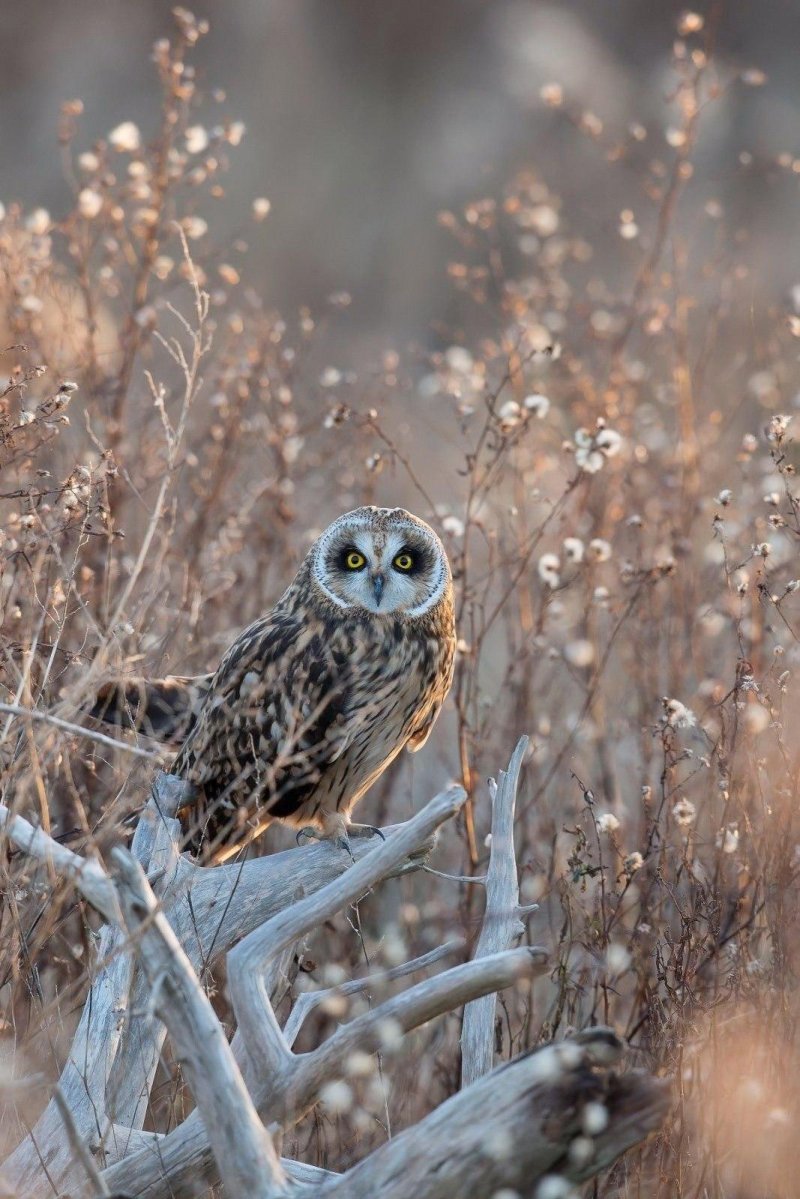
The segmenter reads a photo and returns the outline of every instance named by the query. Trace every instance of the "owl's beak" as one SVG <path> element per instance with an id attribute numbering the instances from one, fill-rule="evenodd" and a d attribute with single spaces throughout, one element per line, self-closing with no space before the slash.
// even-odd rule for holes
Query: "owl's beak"
<path id="1" fill-rule="evenodd" d="M 380 574 L 372 575 L 372 582 L 376 605 L 376 606 L 380 606 L 382 596 L 385 584 L 385 580 L 384 576 Z"/>

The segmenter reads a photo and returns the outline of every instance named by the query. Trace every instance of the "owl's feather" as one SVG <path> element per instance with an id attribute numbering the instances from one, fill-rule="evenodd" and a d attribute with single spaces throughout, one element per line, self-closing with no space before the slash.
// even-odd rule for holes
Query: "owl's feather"
<path id="1" fill-rule="evenodd" d="M 193 785 L 197 802 L 182 815 L 191 841 L 209 853 L 224 845 L 245 843 L 273 818 L 295 825 L 314 824 L 329 832 L 348 823 L 349 811 L 404 746 L 416 751 L 426 742 L 452 681 L 455 642 L 452 590 L 446 556 L 432 530 L 402 510 L 364 509 L 340 518 L 311 549 L 294 580 L 271 613 L 255 621 L 236 638 L 212 677 L 159 680 L 151 695 L 137 682 L 107 690 L 119 716 L 127 703 L 140 727 L 163 732 L 180 727 L 185 737 L 170 770 Z M 384 553 L 396 557 L 395 543 L 417 538 L 425 572 L 418 580 L 398 579 L 396 593 L 408 597 L 386 613 L 343 598 L 335 567 L 339 533 L 346 549 L 349 537 L 361 537 L 365 558 L 372 555 L 382 571 Z M 168 704 L 176 707 L 171 724 Z"/>
<path id="2" fill-rule="evenodd" d="M 171 770 L 196 785 L 202 797 L 197 814 L 199 839 L 219 845 L 234 840 L 269 817 L 297 825 L 322 824 L 334 813 L 346 814 L 404 745 L 426 738 L 449 687 L 453 654 L 440 655 L 439 638 L 422 632 L 410 638 L 400 619 L 377 623 L 332 612 L 314 619 L 277 611 L 248 628 L 226 654 L 212 682 L 206 702 Z"/>
<path id="3" fill-rule="evenodd" d="M 196 718 L 214 677 L 213 673 L 199 676 L 170 676 L 160 679 L 136 677 L 113 681 L 102 686 L 88 715 L 101 721 L 135 730 L 162 743 L 179 745 L 183 742 Z"/>

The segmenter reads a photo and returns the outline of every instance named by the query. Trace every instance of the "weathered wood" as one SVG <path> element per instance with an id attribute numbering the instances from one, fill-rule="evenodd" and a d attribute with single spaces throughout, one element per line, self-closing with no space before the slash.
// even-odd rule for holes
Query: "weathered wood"
<path id="1" fill-rule="evenodd" d="M 448 1199 L 461 1195 L 486 1199 L 507 1188 L 524 1199 L 534 1199 L 544 1177 L 554 1175 L 568 1181 L 583 1181 L 659 1126 L 671 1101 L 667 1085 L 643 1075 L 599 1074 L 585 1049 L 569 1041 L 522 1056 L 497 1069 L 447 1100 L 424 1120 L 392 1139 L 351 1170 L 318 1190 L 323 1199 L 407 1199 Z M 587 1136 L 582 1115 L 589 1103 L 600 1105 L 607 1114 L 607 1126 L 594 1136 Z"/>
<path id="2" fill-rule="evenodd" d="M 113 1124 L 109 1129 L 103 1142 L 97 1141 L 89 1145 L 95 1154 L 102 1149 L 107 1164 L 111 1164 L 142 1148 L 153 1147 L 157 1152 L 157 1145 L 163 1138 L 163 1133 L 127 1128 L 121 1125 Z"/>
<path id="3" fill-rule="evenodd" d="M 115 1154 L 115 1160 L 120 1160 L 135 1153 L 141 1163 L 147 1160 L 148 1153 L 153 1160 L 155 1171 L 159 1169 L 165 1135 L 134 1130 L 128 1130 L 115 1125 L 112 1134 L 115 1147 L 109 1155 Z M 322 1182 L 332 1180 L 340 1176 L 334 1172 L 286 1158 L 280 1158 L 280 1164 L 287 1176 L 292 1182 L 318 1185 Z M 194 1195 L 197 1195 L 199 1187 L 206 1179 L 206 1175 L 199 1173 L 194 1178 Z M 108 1169 L 103 1173 L 104 1180 L 113 1177 Z M 137 1189 L 133 1192 L 138 1199 L 145 1193 Z M 210 1184 L 214 1172 L 209 1170 L 207 1177 Z M 198 1120 L 197 1125 L 202 1133 L 202 1125 Z M 0 1199 L 4 1199 L 3 1193 L 0 1189 Z M 13 1194 L 11 1199 L 18 1199 L 17 1195 Z"/>
<path id="4" fill-rule="evenodd" d="M 110 1193 L 99 1172 L 95 1161 L 87 1145 L 81 1136 L 77 1128 L 70 1108 L 66 1101 L 60 1086 L 56 1084 L 53 1094 L 53 1100 L 58 1110 L 65 1128 L 68 1143 L 77 1160 L 80 1164 L 93 1188 L 100 1196 L 106 1196 Z"/>
<path id="5" fill-rule="evenodd" d="M 115 922 L 102 929 L 94 968 L 95 975 L 59 1083 L 80 1135 L 92 1144 L 101 1142 L 112 1121 L 107 1111 L 108 1100 L 114 1095 L 114 1070 L 124 1036 L 131 988 L 132 960 L 126 951 L 127 933 Z M 51 1188 L 42 1181 L 41 1146 L 47 1146 L 50 1177 L 61 1180 L 74 1175 L 74 1163 L 67 1143 L 61 1135 L 61 1117 L 52 1099 L 37 1121 L 32 1133 L 19 1144 L 3 1165 L 9 1179 L 24 1195 L 51 1195 Z M 150 869 L 152 856 L 162 865 L 166 855 L 165 844 L 171 845 L 170 824 L 185 795 L 184 785 L 171 775 L 159 774 L 134 834 L 131 851 L 144 868 Z M 127 1085 L 142 1077 L 138 1065 L 151 1060 L 153 1073 L 162 1041 L 142 1043 L 139 1022 L 135 1021 L 134 1042 L 140 1044 L 145 1057 L 137 1060 L 135 1044 L 120 1075 Z M 133 990 L 134 1011 L 145 1008 L 146 988 Z M 73 875 L 77 887 L 85 876 L 75 866 Z M 115 890 L 112 904 L 117 919 L 121 919 Z M 136 1092 L 139 1109 L 143 1111 L 140 1083 Z M 118 1122 L 135 1127 L 135 1118 L 123 1118 Z M 52 842 L 51 854 L 63 848 Z M 103 871 L 106 887 L 114 887 Z M 38 844 L 45 834 L 39 829 Z M 95 872 L 103 869 L 95 862 Z"/>
<path id="6" fill-rule="evenodd" d="M 346 997 L 362 993 L 374 986 L 381 986 L 426 968 L 443 959 L 459 952 L 464 946 L 463 939 L 454 939 L 417 958 L 386 970 L 348 981 L 336 986 L 321 990 L 303 992 L 296 999 L 282 1032 L 289 1047 L 293 1045 L 305 1021 L 311 1012 L 334 996 Z"/>
<path id="7" fill-rule="evenodd" d="M 491 989 L 507 986 L 520 977 L 545 969 L 545 951 L 524 949 L 460 966 L 404 992 L 343 1027 L 318 1050 L 295 1059 L 286 1045 L 270 1045 L 260 1062 L 266 1069 L 252 1071 L 251 1093 L 264 1121 L 290 1125 L 316 1102 L 321 1084 L 344 1073 L 346 1060 L 356 1048 L 378 1049 L 381 1031 L 389 1020 L 402 1033 Z M 429 836 L 430 827 L 454 814 L 463 802 L 463 792 L 453 790 L 437 798 L 359 864 L 351 867 L 346 875 L 286 913 L 279 914 L 259 931 L 258 954 L 249 960 L 253 970 L 262 974 L 294 940 L 317 922 L 362 894 L 363 890 L 413 850 L 415 842 Z M 215 1180 L 210 1150 L 197 1121 L 191 1117 L 159 1144 L 159 1160 L 154 1163 L 141 1154 L 112 1168 L 108 1174 L 109 1184 L 122 1189 L 135 1183 L 138 1195 L 190 1194 L 199 1177 Z M 239 991 L 240 1028 L 235 1038 L 252 1058 L 244 1029 L 254 1027 L 255 1019 L 242 1018 L 253 992 Z M 252 1005 L 274 1038 L 275 1018 L 264 991 L 255 995 Z"/>
<path id="8" fill-rule="evenodd" d="M 642 1075 L 615 1076 L 611 1070 L 623 1046 L 610 1030 L 586 1030 L 567 1042 L 524 1056 L 490 1073 L 496 991 L 546 970 L 545 950 L 510 947 L 521 929 L 513 838 L 514 797 L 525 744 L 522 739 L 493 799 L 492 841 L 484 925 L 474 959 L 420 982 L 342 1025 L 315 1051 L 294 1055 L 290 1047 L 313 1001 L 300 999 L 284 1031 L 276 1022 L 272 1000 L 296 940 L 385 878 L 420 865 L 439 826 L 459 811 L 465 796 L 458 787 L 443 793 L 385 839 L 354 840 L 355 861 L 331 844 L 314 845 L 250 862 L 202 869 L 179 855 L 179 829 L 173 815 L 181 800 L 181 782 L 160 775 L 133 839 L 132 856 L 118 850 L 120 904 L 108 902 L 108 881 L 100 863 L 90 872 L 76 854 L 59 862 L 100 897 L 109 920 L 124 914 L 127 930 L 110 925 L 103 931 L 103 958 L 61 1082 L 73 1121 L 72 1136 L 108 1155 L 98 1183 L 112 1192 L 128 1192 L 140 1199 L 186 1199 L 221 1179 L 228 1194 L 278 1198 L 291 1182 L 291 1195 L 400 1197 L 411 1193 L 430 1199 L 464 1193 L 482 1199 L 506 1187 L 531 1197 L 546 1173 L 582 1182 L 659 1124 L 667 1102 L 664 1085 Z M 418 1125 L 397 1137 L 342 1177 L 278 1157 L 266 1128 L 289 1128 L 320 1099 L 326 1082 L 345 1077 L 353 1053 L 384 1050 L 387 1028 L 395 1037 L 465 1004 L 464 1076 L 477 1078 Z M 49 1174 L 61 1189 L 80 1191 L 83 1179 L 67 1138 L 52 1128 L 50 1104 L 33 1131 L 3 1166 L 3 1180 L 31 1199 L 49 1199 L 52 1187 L 42 1176 L 39 1152 L 45 1150 Z M 141 1132 L 164 1034 L 154 1012 L 164 1021 L 198 1107 L 166 1136 Z M 230 1045 L 202 990 L 201 976 L 207 965 L 226 953 L 237 1031 Z M 455 947 L 444 946 L 380 977 L 396 978 L 439 960 Z M 580 1120 L 587 1102 L 603 1105 L 609 1119 L 589 1137 Z M 25 848 L 57 868 L 51 845 L 18 826 Z M 376 981 L 362 978 L 337 989 L 352 994 Z M 131 953 L 142 961 L 129 987 Z"/>
<path id="9" fill-rule="evenodd" d="M 12 813 L 6 805 L 0 803 L 0 829 L 11 845 L 46 865 L 60 877 L 69 880 L 87 901 L 99 912 L 108 923 L 119 925 L 121 920 L 114 888 L 101 864 L 95 858 L 83 858 L 67 847 L 56 842 L 41 829 L 34 826 L 20 815 Z"/>
<path id="10" fill-rule="evenodd" d="M 415 985 L 340 1027 L 320 1048 L 297 1059 L 297 1067 L 280 1109 L 274 1113 L 282 1123 L 288 1124 L 297 1120 L 313 1105 L 323 1084 L 330 1079 L 343 1076 L 345 1063 L 356 1050 L 376 1052 L 381 1048 L 385 1029 L 389 1027 L 403 1035 L 438 1016 L 457 1008 L 479 996 L 497 992 L 522 979 L 544 973 L 547 968 L 547 953 L 542 949 L 525 947 L 465 963 Z"/>
<path id="11" fill-rule="evenodd" d="M 517 744 L 507 772 L 501 772 L 496 787 L 491 779 L 492 807 L 490 858 L 486 878 L 486 904 L 481 930 L 474 953 L 475 959 L 513 947 L 525 930 L 519 914 L 519 893 L 514 838 L 514 820 L 516 797 L 521 766 L 528 744 L 528 738 L 523 736 Z M 465 1087 L 491 1070 L 494 1057 L 496 996 L 491 993 L 467 1005 L 464 1014 L 461 1037 L 462 1064 L 461 1085 Z"/>
<path id="12" fill-rule="evenodd" d="M 201 868 L 179 854 L 180 829 L 173 816 L 186 800 L 185 785 L 174 776 L 158 773 L 136 828 L 130 851 L 150 875 L 168 921 L 198 973 L 224 956 L 236 941 L 285 908 L 342 876 L 352 865 L 352 858 L 330 843 L 316 843 L 258 859 L 211 868 Z M 148 983 L 140 972 L 133 973 L 126 932 L 108 925 L 101 933 L 93 983 L 60 1082 L 81 1136 L 94 1145 L 104 1145 L 113 1124 L 136 1131 L 143 1124 L 164 1038 L 163 1025 L 144 1018 L 148 1003 Z M 48 1146 L 48 1170 L 64 1189 L 75 1175 L 73 1158 L 65 1140 L 59 1115 L 52 1100 L 37 1121 L 32 1133 L 21 1142 L 2 1166 L 9 1183 L 26 1195 L 51 1197 L 51 1188 L 42 1179 L 40 1146 Z M 416 844 L 412 857 L 391 868 L 390 875 L 419 867 L 435 838 L 430 831 Z M 352 850 L 357 862 L 370 852 L 376 839 L 353 839 Z M 62 848 L 36 829 L 35 847 L 54 853 Z M 77 877 L 82 859 L 65 849 L 71 872 Z M 29 832 L 22 826 L 20 848 L 27 851 Z"/>
<path id="13" fill-rule="evenodd" d="M 502 988 L 547 968 L 545 951 L 525 948 L 457 966 L 398 995 L 343 1026 L 315 1051 L 293 1058 L 293 1064 L 272 1077 L 253 1076 L 249 1090 L 263 1122 L 291 1126 L 317 1101 L 319 1089 L 326 1081 L 344 1076 L 347 1061 L 357 1048 L 373 1053 L 381 1046 L 383 1031 L 388 1025 L 401 1034 L 494 988 Z M 133 1189 L 138 1199 L 191 1199 L 200 1178 L 210 1184 L 218 1181 L 211 1147 L 197 1113 L 192 1113 L 180 1126 L 161 1140 L 157 1158 L 144 1150 L 108 1169 L 103 1176 L 112 1189 Z"/>
<path id="14" fill-rule="evenodd" d="M 181 945 L 159 906 L 139 863 L 123 848 L 112 851 L 117 873 L 116 885 L 128 930 L 132 936 L 140 964 L 151 988 L 151 1004 L 165 1025 L 184 1072 L 206 1130 L 219 1173 L 230 1199 L 276 1199 L 286 1193 L 287 1182 L 271 1139 L 259 1119 L 222 1028 Z"/>
<path id="15" fill-rule="evenodd" d="M 228 983 L 239 1032 L 257 1073 L 274 1078 L 292 1066 L 293 1056 L 277 1023 L 269 999 L 272 979 L 269 973 L 285 950 L 335 912 L 356 901 L 418 849 L 440 825 L 454 816 L 463 805 L 466 796 L 460 787 L 453 787 L 431 801 L 418 813 L 335 880 L 266 921 L 237 945 L 228 956 Z"/>

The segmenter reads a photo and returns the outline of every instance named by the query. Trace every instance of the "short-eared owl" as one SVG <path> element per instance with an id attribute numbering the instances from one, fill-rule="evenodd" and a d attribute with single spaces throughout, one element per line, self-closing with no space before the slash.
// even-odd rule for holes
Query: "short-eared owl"
<path id="1" fill-rule="evenodd" d="M 197 799 L 184 822 L 195 846 L 203 843 L 205 856 L 221 861 L 275 819 L 298 826 L 316 826 L 322 835 L 346 838 L 352 808 L 404 746 L 417 751 L 425 742 L 452 682 L 455 642 L 452 579 L 444 548 L 430 526 L 402 509 L 362 507 L 339 517 L 312 546 L 293 581 L 272 610 L 238 635 L 214 674 L 191 679 L 134 680 L 105 687 L 93 712 L 104 719 L 131 723 L 166 740 L 183 740 L 170 771 L 194 784 Z"/>

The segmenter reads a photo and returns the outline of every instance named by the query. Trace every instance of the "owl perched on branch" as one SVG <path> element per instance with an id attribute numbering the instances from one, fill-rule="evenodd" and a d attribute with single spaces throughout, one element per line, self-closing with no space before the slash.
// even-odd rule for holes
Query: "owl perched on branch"
<path id="1" fill-rule="evenodd" d="M 194 785 L 195 799 L 182 815 L 189 840 L 208 860 L 223 861 L 275 819 L 342 842 L 362 829 L 350 822 L 351 809 L 405 745 L 413 752 L 425 743 L 452 682 L 455 647 L 453 591 L 449 565 L 441 541 L 427 524 L 402 509 L 363 507 L 339 517 L 316 541 L 274 609 L 238 635 L 212 676 L 114 682 L 103 689 L 91 714 L 105 720 L 134 726 L 166 741 L 182 741 L 170 771 Z"/>

